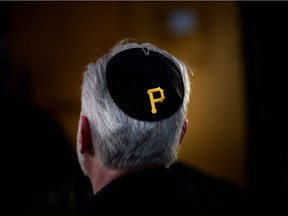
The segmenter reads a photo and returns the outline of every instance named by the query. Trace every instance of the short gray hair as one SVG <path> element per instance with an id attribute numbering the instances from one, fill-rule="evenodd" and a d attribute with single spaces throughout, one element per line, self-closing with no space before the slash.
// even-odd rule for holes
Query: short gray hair
<path id="1" fill-rule="evenodd" d="M 105 167 L 111 169 L 125 169 L 148 165 L 166 166 L 167 167 L 173 163 L 177 158 L 181 131 L 183 122 L 186 115 L 190 92 L 190 82 L 188 72 L 189 68 L 183 63 L 167 52 L 149 43 L 140 44 L 124 40 L 118 43 L 106 54 L 101 57 L 94 63 L 88 65 L 83 77 L 81 103 L 81 114 L 87 116 L 90 124 L 94 151 L 99 155 Z M 165 119 L 157 121 L 143 121 L 132 118 L 119 109 L 111 97 L 107 88 L 106 79 L 106 65 L 111 58 L 118 53 L 124 50 L 137 47 L 152 50 L 161 53 L 171 60 L 179 69 L 182 75 L 185 89 L 183 103 L 179 110 L 171 116 Z"/>

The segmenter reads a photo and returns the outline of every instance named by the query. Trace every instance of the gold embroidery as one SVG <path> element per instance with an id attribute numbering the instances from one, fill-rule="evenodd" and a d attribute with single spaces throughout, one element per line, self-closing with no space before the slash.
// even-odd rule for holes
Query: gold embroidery
<path id="1" fill-rule="evenodd" d="M 165 98 L 164 94 L 164 90 L 159 87 L 158 88 L 148 89 L 147 94 L 149 94 L 150 101 L 151 107 L 152 108 L 151 111 L 154 115 L 155 113 L 156 115 L 157 111 L 155 107 L 155 103 L 158 102 L 163 102 L 163 101 Z M 154 98 L 153 93 L 155 93 L 156 92 L 160 92 L 160 98 L 156 98 L 156 99 Z"/>

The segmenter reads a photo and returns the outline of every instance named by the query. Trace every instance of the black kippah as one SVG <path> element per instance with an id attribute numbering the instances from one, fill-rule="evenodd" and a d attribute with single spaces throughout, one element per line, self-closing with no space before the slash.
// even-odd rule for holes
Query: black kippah
<path id="1" fill-rule="evenodd" d="M 175 113 L 179 109 L 183 102 L 184 92 L 184 85 L 181 73 L 175 64 L 169 59 L 162 54 L 145 48 L 131 48 L 118 53 L 109 60 L 106 69 L 107 86 L 111 96 L 114 101 L 120 109 L 130 116 L 137 119 L 147 121 L 157 121 L 168 117 Z"/>

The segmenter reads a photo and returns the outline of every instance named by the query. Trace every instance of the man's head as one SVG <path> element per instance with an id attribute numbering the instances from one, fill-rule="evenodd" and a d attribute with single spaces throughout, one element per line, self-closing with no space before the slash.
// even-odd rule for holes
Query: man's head
<path id="1" fill-rule="evenodd" d="M 120 42 L 112 48 L 110 52 L 100 58 L 94 63 L 89 64 L 84 74 L 82 89 L 82 100 L 81 115 L 78 132 L 77 149 L 80 164 L 85 174 L 87 170 L 87 155 L 93 156 L 97 155 L 103 166 L 109 169 L 131 169 L 144 166 L 168 166 L 176 160 L 180 140 L 183 138 L 183 130 L 186 130 L 186 114 L 190 91 L 190 83 L 186 66 L 170 54 L 154 45 L 147 43 L 143 44 Z"/>

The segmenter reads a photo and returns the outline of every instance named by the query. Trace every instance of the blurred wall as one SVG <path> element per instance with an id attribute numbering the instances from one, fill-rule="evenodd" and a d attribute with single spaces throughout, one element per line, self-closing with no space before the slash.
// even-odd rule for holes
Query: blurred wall
<path id="1" fill-rule="evenodd" d="M 191 101 L 188 114 L 189 124 L 187 133 L 183 141 L 180 153 L 180 160 L 196 167 L 212 175 L 232 181 L 241 186 L 246 187 L 246 128 L 245 79 L 241 60 L 242 51 L 240 21 L 237 2 L 116 2 L 75 2 L 11 2 L 9 17 L 9 35 L 10 57 L 13 76 L 17 86 L 29 86 L 30 90 L 27 94 L 36 104 L 50 111 L 56 118 L 64 130 L 74 149 L 80 108 L 80 88 L 82 75 L 87 64 L 94 61 L 103 54 L 118 41 L 125 38 L 133 38 L 140 42 L 150 42 L 166 50 L 185 62 L 193 70 Z"/>

